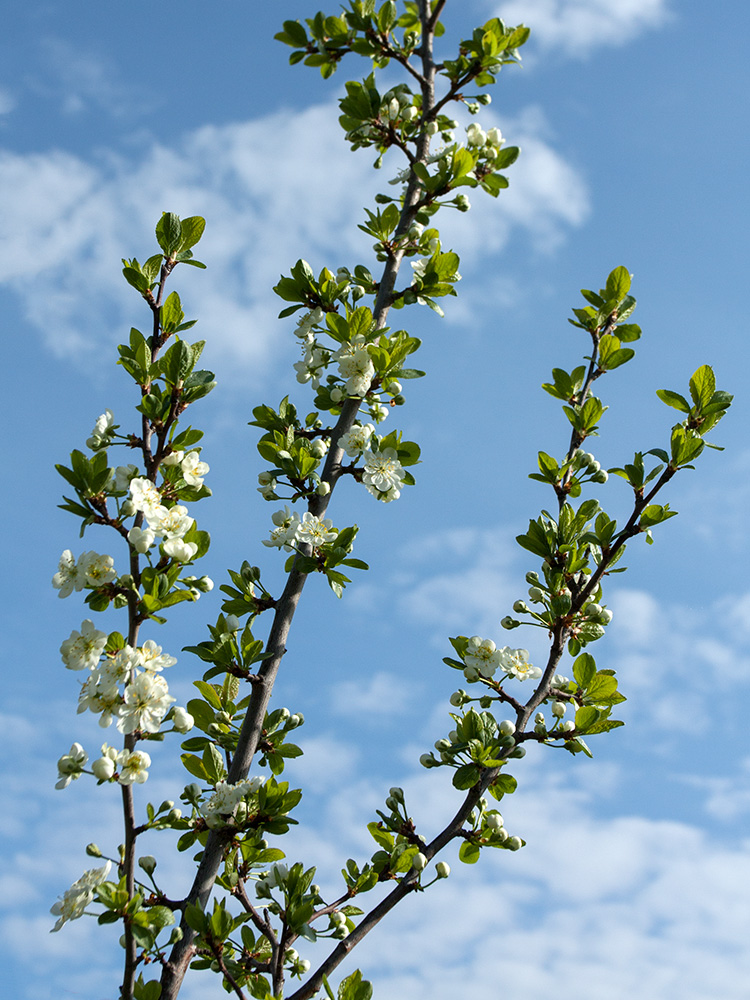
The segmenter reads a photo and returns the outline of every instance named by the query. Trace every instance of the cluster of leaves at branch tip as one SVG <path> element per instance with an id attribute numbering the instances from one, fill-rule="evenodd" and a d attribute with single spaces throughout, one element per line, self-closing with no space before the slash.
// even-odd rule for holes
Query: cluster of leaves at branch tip
<path id="1" fill-rule="evenodd" d="M 287 502 L 273 513 L 267 547 L 286 551 L 286 584 L 274 592 L 261 582 L 261 569 L 245 560 L 222 586 L 222 609 L 206 640 L 184 648 L 208 666 L 184 709 L 174 706 L 162 673 L 176 662 L 151 640 L 139 644 L 140 626 L 165 622 L 162 612 L 181 601 L 195 601 L 214 585 L 188 568 L 208 551 L 210 540 L 185 507 L 209 496 L 199 430 L 179 425 L 187 408 L 214 389 L 214 374 L 197 368 L 204 345 L 181 337 L 191 326 L 176 290 L 166 294 L 166 282 L 177 265 L 206 266 L 192 256 L 206 223 L 164 212 L 156 227 L 158 254 L 123 261 L 123 275 L 149 309 L 150 334 L 132 329 L 117 361 L 137 387 L 137 431 L 123 434 L 109 409 L 99 417 L 86 447 L 57 469 L 76 494 L 61 506 L 81 519 L 81 535 L 90 524 L 112 529 L 127 547 L 128 572 L 118 573 L 113 556 L 65 551 L 53 581 L 62 598 L 83 590 L 90 610 L 126 609 L 128 634 L 99 632 L 88 619 L 60 647 L 66 668 L 87 670 L 78 706 L 98 713 L 103 728 L 115 721 L 126 742 L 120 752 L 107 744 L 88 770 L 88 753 L 77 743 L 59 760 L 60 789 L 88 773 L 101 785 L 121 784 L 125 811 L 125 842 L 104 867 L 86 872 L 53 907 L 59 925 L 100 903 L 99 923 L 123 922 L 126 959 L 121 996 L 141 1000 L 175 997 L 187 967 L 217 972 L 228 993 L 277 1000 L 288 977 L 305 980 L 293 1000 L 304 1000 L 324 990 L 329 1000 L 371 1000 L 372 987 L 357 970 L 332 989 L 328 978 L 349 949 L 408 893 L 424 890 L 450 873 L 447 862 L 427 866 L 444 846 L 456 843 L 460 861 L 473 865 L 485 847 L 517 852 L 525 844 L 494 806 L 518 787 L 507 765 L 524 757 L 529 742 L 591 756 L 586 739 L 623 725 L 610 714 L 623 699 L 612 669 L 598 667 L 588 647 L 604 635 L 613 615 L 603 602 L 603 588 L 633 536 L 645 534 L 676 513 L 654 499 L 677 472 L 691 467 L 732 400 L 705 365 L 690 378 L 689 397 L 661 389 L 658 397 L 683 415 L 665 447 L 636 453 L 632 461 L 606 471 L 584 445 L 597 435 L 607 406 L 591 391 L 598 379 L 631 361 L 641 330 L 629 319 L 635 307 L 628 270 L 615 267 L 599 291 L 583 290 L 584 304 L 571 321 L 590 341 L 580 366 L 554 370 L 543 390 L 561 402 L 571 439 L 556 456 L 540 450 L 533 479 L 552 488 L 553 500 L 516 541 L 541 564 L 526 574 L 528 597 L 516 601 L 502 628 L 539 627 L 551 640 L 546 666 L 532 665 L 528 652 L 481 636 L 454 636 L 446 662 L 467 684 L 451 695 L 451 730 L 419 759 L 426 768 L 448 767 L 464 802 L 448 825 L 429 843 L 408 811 L 403 789 L 393 787 L 368 828 L 376 847 L 368 861 L 346 860 L 341 895 L 325 899 L 310 866 L 284 862 L 284 852 L 268 840 L 288 833 L 302 792 L 281 779 L 287 764 L 303 753 L 291 736 L 304 722 L 303 714 L 267 704 L 306 577 L 320 573 L 339 598 L 350 581 L 344 570 L 369 568 L 352 554 L 359 526 L 336 527 L 326 515 L 332 492 L 344 476 L 385 504 L 398 499 L 420 460 L 420 445 L 381 425 L 406 399 L 404 384 L 425 374 L 407 364 L 421 345 L 408 331 L 385 326 L 388 310 L 423 304 L 441 314 L 440 300 L 456 294 L 460 258 L 443 247 L 433 217 L 444 207 L 468 211 L 467 187 L 498 196 L 519 153 L 498 130 L 472 123 L 461 142 L 446 107 L 456 101 L 476 115 L 503 65 L 517 64 L 529 31 L 494 18 L 460 42 L 454 59 L 431 61 L 443 0 L 403 3 L 352 0 L 339 15 L 285 22 L 278 39 L 293 49 L 290 61 L 318 68 L 328 78 L 349 52 L 372 63 L 363 81 L 348 81 L 339 119 L 351 148 L 402 155 L 406 167 L 391 180 L 397 192 L 378 196 L 359 228 L 371 238 L 380 278 L 362 263 L 318 272 L 300 259 L 273 289 L 285 304 L 280 319 L 302 312 L 294 332 L 302 350 L 295 381 L 312 389 L 314 408 L 303 417 L 289 397 L 252 410 L 265 468 L 257 478 L 262 499 Z M 143 823 L 134 821 L 133 786 L 147 780 L 150 757 L 135 747 L 173 732 L 183 735 L 180 758 L 190 779 L 176 802 L 147 803 Z M 156 857 L 135 854 L 141 833 L 176 830 L 178 852 L 192 851 L 200 872 L 184 899 L 171 901 L 158 883 Z M 620 524 L 603 510 L 597 495 L 611 473 L 627 481 L 633 508 Z M 328 941 L 332 949 L 314 972 L 293 945 Z M 408 80 L 380 92 L 376 73 L 392 63 L 403 68 Z M 368 914 L 351 901 L 384 884 L 387 893 Z M 128 448 L 141 463 L 109 466 L 109 448 Z M 257 619 L 269 611 L 275 621 L 265 642 L 254 635 Z M 571 678 L 559 672 L 566 650 L 572 658 Z M 162 971 L 162 982 L 143 979 L 148 966 Z M 431 97 L 435 74 L 445 94 Z M 405 259 L 412 274 L 399 276 Z"/>

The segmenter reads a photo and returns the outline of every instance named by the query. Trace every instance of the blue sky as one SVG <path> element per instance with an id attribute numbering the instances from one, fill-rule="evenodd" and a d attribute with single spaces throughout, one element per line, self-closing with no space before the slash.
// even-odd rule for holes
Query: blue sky
<path id="1" fill-rule="evenodd" d="M 458 677 L 441 664 L 449 634 L 481 635 L 542 651 L 535 636 L 503 634 L 498 623 L 524 591 L 528 561 L 512 540 L 552 497 L 527 478 L 539 449 L 560 455 L 567 441 L 563 416 L 539 387 L 553 367 L 573 367 L 585 347 L 566 319 L 581 287 L 599 287 L 616 264 L 631 269 L 642 334 L 635 361 L 601 382 L 609 409 L 592 449 L 606 468 L 666 441 L 673 414 L 656 399 L 656 388 L 685 390 L 690 373 L 706 362 L 737 401 L 713 438 L 723 446 L 675 481 L 668 500 L 681 514 L 657 531 L 654 547 L 631 543 L 626 573 L 605 594 L 615 621 L 594 654 L 619 675 L 626 728 L 592 742 L 595 760 L 532 753 L 515 769 L 520 791 L 503 805 L 507 826 L 529 845 L 468 868 L 452 857 L 453 876 L 407 905 L 362 947 L 360 960 L 381 995 L 437 1000 L 500 994 L 538 999 L 570 987 L 583 999 L 747 996 L 750 761 L 744 734 L 750 658 L 747 507 L 750 500 L 746 333 L 747 146 L 736 113 L 747 91 L 746 4 L 730 0 L 707 10 L 693 0 L 452 0 L 446 20 L 452 38 L 497 12 L 533 27 L 522 70 L 505 70 L 479 120 L 523 147 L 508 190 L 495 202 L 474 192 L 469 215 L 442 212 L 443 243 L 460 253 L 463 278 L 443 320 L 415 308 L 396 317 L 425 342 L 416 364 L 427 371 L 393 421 L 424 448 L 416 485 L 387 507 L 343 483 L 329 512 L 336 524 L 360 524 L 356 554 L 373 566 L 338 602 L 319 579 L 308 582 L 275 700 L 307 716 L 300 738 L 307 753 L 287 775 L 307 789 L 290 853 L 320 866 L 320 883 L 333 886 L 342 861 L 372 852 L 364 828 L 392 784 L 404 785 L 412 814 L 428 836 L 459 802 L 444 772 L 423 772 L 416 760 L 447 728 L 448 699 Z M 0 870 L 0 968 L 18 999 L 115 997 L 117 940 L 85 919 L 50 937 L 49 905 L 87 866 L 85 843 L 118 844 L 117 791 L 80 782 L 55 792 L 55 760 L 77 739 L 95 753 L 106 734 L 75 711 L 77 684 L 60 662 L 58 646 L 88 613 L 75 596 L 60 602 L 49 584 L 62 549 L 81 547 L 73 518 L 56 509 L 62 484 L 52 466 L 82 444 L 105 407 L 127 426 L 134 401 L 114 353 L 130 327 L 145 322 L 143 305 L 120 276 L 120 257 L 153 253 L 153 226 L 162 210 L 206 216 L 205 272 L 178 268 L 175 281 L 220 385 L 192 417 L 203 429 L 213 497 L 195 511 L 214 542 L 203 569 L 219 583 L 246 558 L 261 565 L 271 590 L 282 580 L 280 559 L 261 545 L 273 509 L 259 498 L 252 406 L 295 392 L 293 320 L 279 322 L 271 285 L 301 256 L 317 267 L 368 263 L 369 242 L 355 227 L 389 173 L 374 174 L 368 153 L 349 154 L 336 121 L 336 100 L 347 76 L 365 71 L 352 61 L 326 84 L 312 70 L 287 66 L 287 51 L 271 39 L 283 19 L 314 14 L 306 0 L 269 4 L 93 5 L 13 4 L 0 43 L 0 280 L 9 461 L 14 489 L 6 524 L 4 732 Z M 179 658 L 169 685 L 184 704 L 199 666 L 180 647 L 200 641 L 219 608 L 218 588 L 196 606 L 180 607 L 155 638 Z M 152 801 L 177 797 L 182 778 L 164 762 L 145 786 Z M 600 495 L 605 508 L 623 513 L 628 500 L 625 483 L 610 482 Z M 184 996 L 222 996 L 217 982 L 195 980 Z M 91 533 L 85 545 L 105 552 L 108 541 Z M 179 869 L 162 864 L 179 893 Z"/>

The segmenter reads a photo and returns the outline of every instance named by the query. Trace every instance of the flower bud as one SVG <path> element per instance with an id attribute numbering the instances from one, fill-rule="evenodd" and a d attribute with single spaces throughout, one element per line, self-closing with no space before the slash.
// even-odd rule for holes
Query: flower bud
<path id="1" fill-rule="evenodd" d="M 426 856 L 419 851 L 414 857 L 412 861 L 412 866 L 414 870 L 418 871 L 422 871 L 427 866 L 428 860 Z"/>
<path id="2" fill-rule="evenodd" d="M 519 850 L 523 845 L 522 839 L 516 836 L 511 836 L 513 837 L 509 837 L 506 843 L 507 848 L 513 851 Z"/>
<path id="3" fill-rule="evenodd" d="M 179 707 L 174 707 L 172 714 L 172 720 L 175 731 L 179 733 L 186 733 L 193 729 L 194 723 L 194 718 L 185 708 Z"/>
<path id="4" fill-rule="evenodd" d="M 541 712 L 537 712 L 534 720 L 536 724 L 544 723 L 545 722 L 545 718 L 543 713 Z"/>
<path id="5" fill-rule="evenodd" d="M 322 458 L 326 453 L 328 449 L 327 442 L 319 438 L 312 441 L 310 444 L 309 450 L 312 455 L 317 458 Z"/>
<path id="6" fill-rule="evenodd" d="M 436 121 L 430 121 L 426 123 L 425 130 L 426 134 L 431 136 L 436 134 L 439 129 L 438 125 Z"/>
<path id="7" fill-rule="evenodd" d="M 494 831 L 497 831 L 503 828 L 504 824 L 502 815 L 498 812 L 489 812 L 486 817 L 486 821 L 488 828 Z"/>
<path id="8" fill-rule="evenodd" d="M 544 593 L 539 587 L 533 586 L 528 589 L 529 597 L 533 603 L 542 603 L 544 599 Z"/>
<path id="9" fill-rule="evenodd" d="M 450 704 L 455 707 L 461 707 L 466 699 L 466 692 L 460 689 L 453 693 L 450 698 Z"/>
<path id="10" fill-rule="evenodd" d="M 316 488 L 315 493 L 319 496 L 325 496 L 329 494 L 331 490 L 330 483 L 323 481 L 321 481 Z"/>
<path id="11" fill-rule="evenodd" d="M 572 720 L 566 720 L 560 727 L 561 731 L 569 732 L 575 729 L 575 722 Z"/>
<path id="12" fill-rule="evenodd" d="M 519 626 L 521 623 L 509 616 L 507 616 L 502 619 L 500 624 L 504 629 L 509 630 L 513 629 Z"/>
<path id="13" fill-rule="evenodd" d="M 344 393 L 339 387 L 335 387 L 330 390 L 330 395 L 331 401 L 335 403 L 341 401 L 344 397 Z"/>
<path id="14" fill-rule="evenodd" d="M 463 194 L 456 195 L 454 202 L 455 206 L 460 212 L 464 213 L 469 211 L 471 207 L 470 201 L 467 195 Z"/>
<path id="15" fill-rule="evenodd" d="M 564 716 L 566 709 L 566 704 L 560 701 L 556 701 L 552 704 L 551 709 L 552 715 L 556 718 L 561 718 Z"/>
<path id="16" fill-rule="evenodd" d="M 525 757 L 526 753 L 526 748 L 522 745 L 515 747 L 508 756 L 511 758 L 519 759 Z"/>
<path id="17" fill-rule="evenodd" d="M 435 759 L 433 755 L 429 753 L 425 753 L 420 756 L 419 761 L 422 766 L 426 768 L 430 768 L 439 766 L 439 762 Z"/>
<path id="18" fill-rule="evenodd" d="M 232 614 L 226 616 L 225 620 L 227 632 L 233 633 L 239 631 L 240 627 L 240 621 L 238 617 Z"/>
<path id="19" fill-rule="evenodd" d="M 91 766 L 93 772 L 96 778 L 101 781 L 107 781 L 111 779 L 115 771 L 115 763 L 110 757 L 101 757 L 93 762 Z"/>
<path id="20" fill-rule="evenodd" d="M 138 858 L 138 865 L 149 875 L 153 873 L 157 865 L 156 857 L 149 855 Z"/>
<path id="21" fill-rule="evenodd" d="M 436 868 L 436 873 L 438 878 L 445 878 L 449 877 L 451 868 L 447 862 L 442 861 L 437 863 Z"/>
<path id="22" fill-rule="evenodd" d="M 513 610 L 517 613 L 529 613 L 529 608 L 523 600 L 517 600 L 513 605 Z"/>
<path id="23" fill-rule="evenodd" d="M 504 720 L 499 723 L 498 730 L 501 736 L 513 736 L 517 730 L 515 724 L 510 720 Z"/>
<path id="24" fill-rule="evenodd" d="M 102 857 L 102 853 L 100 849 L 97 844 L 93 843 L 89 843 L 86 847 L 86 854 L 92 857 Z"/>
<path id="25" fill-rule="evenodd" d="M 393 798 L 398 802 L 402 803 L 405 801 L 403 789 L 399 787 L 392 787 L 389 791 L 389 795 Z"/>

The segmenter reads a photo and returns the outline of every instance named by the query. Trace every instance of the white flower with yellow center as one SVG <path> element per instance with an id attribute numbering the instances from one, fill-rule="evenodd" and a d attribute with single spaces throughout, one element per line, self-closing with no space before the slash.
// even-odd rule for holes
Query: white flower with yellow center
<path id="1" fill-rule="evenodd" d="M 527 650 L 523 649 L 512 649 L 509 647 L 504 647 L 499 651 L 501 659 L 500 666 L 509 676 L 513 676 L 522 681 L 526 679 L 534 679 L 539 678 L 542 674 L 542 670 L 532 665 L 529 661 L 529 654 Z"/>
<path id="2" fill-rule="evenodd" d="M 81 631 L 72 631 L 70 637 L 62 642 L 60 651 L 64 664 L 68 669 L 79 670 L 86 668 L 92 670 L 96 668 L 107 642 L 108 636 L 95 628 L 91 620 L 84 620 L 81 625 Z"/>

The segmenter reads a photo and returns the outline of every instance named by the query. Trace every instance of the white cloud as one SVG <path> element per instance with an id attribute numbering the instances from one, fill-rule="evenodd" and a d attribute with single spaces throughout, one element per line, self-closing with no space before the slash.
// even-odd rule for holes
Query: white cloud
<path id="1" fill-rule="evenodd" d="M 495 6 L 496 14 L 511 24 L 524 23 L 532 29 L 532 39 L 544 48 L 564 52 L 567 56 L 581 57 L 600 47 L 626 44 L 645 32 L 662 26 L 671 18 L 669 0 L 504 0 Z"/>
<path id="2" fill-rule="evenodd" d="M 362 723 L 366 724 L 368 717 L 391 716 L 403 712 L 407 704 L 414 698 L 414 688 L 400 676 L 381 670 L 369 678 L 339 683 L 333 689 L 331 695 L 331 707 L 334 712 L 347 716 L 353 713 L 359 713 Z"/>
<path id="3" fill-rule="evenodd" d="M 153 227 L 162 210 L 205 215 L 208 225 L 197 255 L 210 266 L 207 272 L 179 269 L 172 285 L 180 290 L 189 317 L 201 320 L 196 333 L 209 341 L 208 360 L 224 359 L 245 376 L 251 367 L 259 377 L 280 348 L 288 352 L 290 339 L 279 335 L 295 321 L 276 322 L 281 303 L 270 289 L 300 255 L 317 267 L 367 262 L 369 242 L 355 227 L 384 177 L 371 170 L 370 156 L 350 154 L 337 127 L 335 106 L 330 103 L 298 112 L 284 111 L 248 122 L 198 128 L 170 148 L 153 143 L 130 155 L 107 154 L 88 160 L 57 150 L 33 154 L 0 153 L 0 209 L 7 235 L 0 253 L 3 283 L 20 298 L 26 316 L 57 356 L 75 355 L 83 365 L 111 354 L 112 345 L 122 341 L 129 326 L 148 324 L 148 310 L 120 276 L 120 257 L 136 255 L 140 260 L 154 252 Z M 469 257 L 503 249 L 512 230 L 524 231 L 537 246 L 552 246 L 585 217 L 587 207 L 584 183 L 543 137 L 544 124 L 538 113 L 532 112 L 503 127 L 524 144 L 523 165 L 516 168 L 511 189 L 490 206 L 463 216 L 446 212 L 446 240 Z"/>
<path id="4" fill-rule="evenodd" d="M 6 88 L 0 88 L 0 115 L 8 114 L 14 110 L 17 102 L 14 96 Z"/>

